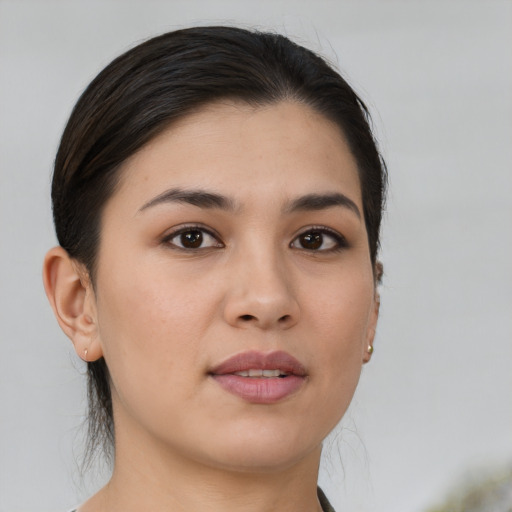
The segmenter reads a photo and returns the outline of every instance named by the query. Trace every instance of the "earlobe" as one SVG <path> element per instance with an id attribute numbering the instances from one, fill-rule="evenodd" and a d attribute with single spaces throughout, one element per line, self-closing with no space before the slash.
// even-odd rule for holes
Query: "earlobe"
<path id="1" fill-rule="evenodd" d="M 59 324 L 63 331 L 71 340 L 79 357 L 87 361 L 94 361 L 103 356 L 97 328 L 95 302 L 92 286 L 86 272 L 79 263 L 71 259 L 68 253 L 61 247 L 55 247 L 48 252 L 44 260 L 43 273 L 43 280 L 46 294 Z"/>
<path id="2" fill-rule="evenodd" d="M 379 314 L 380 306 L 380 295 L 376 290 L 375 294 L 373 307 L 372 311 L 370 315 L 369 323 L 367 332 L 367 336 L 366 345 L 363 357 L 363 363 L 369 362 L 374 351 L 374 341 Z"/>

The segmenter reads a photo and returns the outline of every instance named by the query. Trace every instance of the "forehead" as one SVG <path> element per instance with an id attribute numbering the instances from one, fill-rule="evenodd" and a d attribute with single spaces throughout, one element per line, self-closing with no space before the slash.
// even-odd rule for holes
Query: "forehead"
<path id="1" fill-rule="evenodd" d="M 347 194 L 361 207 L 361 196 L 356 163 L 338 126 L 306 105 L 292 102 L 287 102 L 255 107 L 244 103 L 224 101 L 208 105 L 174 123 L 126 161 L 121 168 L 120 183 L 116 194 L 139 203 L 171 187 L 199 187 L 214 190 L 244 202 L 267 197 L 283 201 L 293 196 L 334 190 Z"/>

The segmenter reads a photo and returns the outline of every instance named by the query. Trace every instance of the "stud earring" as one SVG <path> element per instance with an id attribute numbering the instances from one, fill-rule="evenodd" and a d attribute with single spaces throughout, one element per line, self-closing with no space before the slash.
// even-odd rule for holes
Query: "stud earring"
<path id="1" fill-rule="evenodd" d="M 369 355 L 371 355 L 373 353 L 374 349 L 372 345 L 368 345 L 368 346 L 367 350 Z"/>

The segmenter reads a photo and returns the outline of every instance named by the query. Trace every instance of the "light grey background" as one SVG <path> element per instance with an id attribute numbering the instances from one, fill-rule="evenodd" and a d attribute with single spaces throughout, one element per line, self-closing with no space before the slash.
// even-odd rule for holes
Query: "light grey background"
<path id="1" fill-rule="evenodd" d="M 50 210 L 49 187 L 52 162 L 63 126 L 80 92 L 102 67 L 121 52 L 149 36 L 189 24 L 232 23 L 281 31 L 335 61 L 370 106 L 391 176 L 382 255 L 386 271 L 375 357 L 363 373 L 361 384 L 335 444 L 328 444 L 320 481 L 338 511 L 358 512 L 419 512 L 440 499 L 465 473 L 512 463 L 512 64 L 512 3 L 508 1 L 258 1 L 250 0 L 186 1 L 0 1 L 0 337 L 0 512 L 63 511 L 93 491 L 95 483 L 79 480 L 75 459 L 81 448 L 76 439 L 84 408 L 84 370 L 53 318 L 41 285 L 41 264 L 45 251 L 55 243 Z"/>

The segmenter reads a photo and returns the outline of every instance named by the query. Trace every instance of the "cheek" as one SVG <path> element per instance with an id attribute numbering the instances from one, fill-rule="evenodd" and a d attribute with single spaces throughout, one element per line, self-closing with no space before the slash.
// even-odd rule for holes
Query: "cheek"
<path id="1" fill-rule="evenodd" d="M 332 279 L 323 286 L 321 292 L 310 298 L 311 323 L 315 331 L 322 334 L 318 338 L 328 340 L 332 350 L 347 354 L 353 351 L 357 351 L 364 347 L 369 325 L 370 314 L 373 306 L 374 289 L 371 275 L 360 275 L 355 272 L 338 279 Z"/>
<path id="2" fill-rule="evenodd" d="M 311 326 L 311 338 L 315 340 L 314 351 L 315 367 L 321 374 L 312 376 L 322 380 L 322 390 L 320 394 L 324 410 L 331 410 L 335 415 L 334 424 L 338 422 L 351 400 L 358 382 L 363 362 L 364 351 L 366 347 L 370 317 L 373 304 L 373 280 L 347 279 L 340 281 L 344 285 L 328 287 L 322 296 L 311 302 L 312 321 Z"/>
<path id="3" fill-rule="evenodd" d="M 166 275 L 156 269 L 133 266 L 139 269 L 134 272 L 129 270 L 129 266 L 117 265 L 114 270 L 104 277 L 98 290 L 98 316 L 99 332 L 105 356 L 114 385 L 120 391 L 135 381 L 143 388 L 151 375 L 153 380 L 164 383 L 185 373 L 189 363 L 200 359 L 202 334 L 206 329 L 213 316 L 211 304 L 214 299 L 205 292 L 198 294 L 193 283 L 182 283 L 178 277 Z M 183 393 L 188 391 L 182 386 Z"/>

